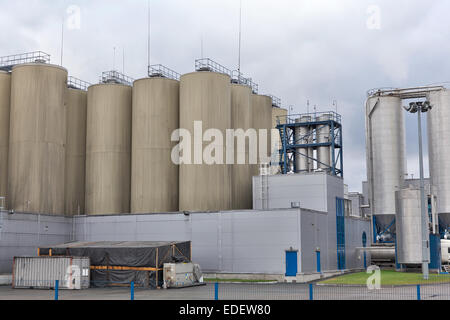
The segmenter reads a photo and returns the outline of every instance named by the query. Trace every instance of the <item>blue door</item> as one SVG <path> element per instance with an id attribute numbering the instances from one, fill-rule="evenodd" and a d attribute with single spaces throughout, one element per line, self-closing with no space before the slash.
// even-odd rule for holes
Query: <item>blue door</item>
<path id="1" fill-rule="evenodd" d="M 345 206 L 344 208 L 345 203 L 344 199 L 337 198 L 336 205 L 337 212 L 336 215 L 337 239 L 337 258 L 338 270 L 346 270 L 346 257 L 345 234 Z"/>
<path id="2" fill-rule="evenodd" d="M 362 240 L 363 244 L 363 247 L 366 248 L 367 246 L 367 236 L 366 232 L 363 232 Z M 367 269 L 367 257 L 365 249 L 364 252 L 364 269 Z"/>
<path id="3" fill-rule="evenodd" d="M 286 276 L 289 277 L 294 277 L 297 275 L 298 271 L 298 252 L 296 251 L 286 251 Z"/>

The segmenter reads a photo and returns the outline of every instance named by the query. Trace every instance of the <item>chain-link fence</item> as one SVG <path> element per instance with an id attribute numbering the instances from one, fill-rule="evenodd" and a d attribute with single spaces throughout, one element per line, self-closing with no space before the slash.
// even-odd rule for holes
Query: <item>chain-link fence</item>
<path id="1" fill-rule="evenodd" d="M 238 301 L 259 300 L 266 301 L 287 300 L 300 301 L 312 300 L 316 301 L 325 300 L 331 301 L 338 300 L 450 300 L 450 283 L 441 283 L 426 285 L 384 286 L 379 289 L 369 289 L 365 286 L 335 285 L 283 283 L 207 283 L 201 286 L 167 290 L 151 288 L 145 288 L 133 282 L 108 284 L 103 287 L 97 286 L 82 290 L 70 290 L 65 283 L 54 281 L 54 285 L 42 288 L 36 284 L 35 289 L 49 289 L 45 290 L 12 289 L 8 287 L 0 287 L 0 300 L 4 298 L 15 300 L 27 299 L 84 300 L 218 300 Z"/>
<path id="2" fill-rule="evenodd" d="M 388 286 L 377 289 L 369 289 L 365 286 L 324 285 L 316 284 L 229 284 L 221 283 L 215 285 L 215 299 L 218 300 L 450 300 L 450 284 L 417 285 L 403 286 Z"/>

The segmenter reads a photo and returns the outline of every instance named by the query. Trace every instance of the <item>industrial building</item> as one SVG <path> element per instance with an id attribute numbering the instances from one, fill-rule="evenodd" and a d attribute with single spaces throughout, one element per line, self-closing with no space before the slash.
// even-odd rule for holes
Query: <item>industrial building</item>
<path id="1" fill-rule="evenodd" d="M 402 94 L 373 93 L 368 100 L 368 153 L 369 179 L 363 186 L 363 194 L 349 193 L 344 183 L 344 149 L 342 116 L 332 111 L 290 115 L 274 95 L 262 95 L 254 81 L 209 59 L 197 59 L 194 72 L 182 75 L 162 65 L 149 66 L 147 78 L 136 80 L 116 71 L 103 72 L 98 84 L 92 84 L 68 76 L 67 69 L 49 64 L 50 56 L 40 52 L 0 59 L 0 129 L 0 195 L 4 201 L 0 216 L 0 273 L 10 273 L 14 256 L 36 255 L 38 248 L 53 247 L 70 242 L 192 242 L 192 261 L 200 264 L 204 273 L 295 281 L 308 281 L 332 274 L 365 269 L 379 258 L 405 257 L 401 264 L 408 265 L 408 254 L 396 255 L 394 219 L 400 210 L 408 218 L 409 212 L 403 202 L 396 206 L 396 193 L 405 183 L 404 123 L 401 106 Z M 192 151 L 189 155 L 177 153 L 176 131 L 181 128 L 196 134 L 196 122 L 201 122 L 202 138 L 213 128 L 225 133 L 228 129 L 266 130 L 269 135 L 268 141 L 259 141 L 257 163 L 250 163 L 250 148 L 243 150 L 234 147 L 234 159 L 246 158 L 245 164 L 222 162 L 205 163 L 202 150 L 212 148 L 226 155 L 226 147 L 213 139 L 183 141 Z M 429 116 L 433 156 L 430 189 L 436 197 L 441 228 L 447 228 L 445 193 L 446 181 L 440 173 L 447 159 L 437 150 L 445 150 L 446 144 L 434 137 L 447 129 L 440 121 L 445 118 L 446 89 L 430 89 L 430 100 L 437 105 Z M 397 199 L 414 199 L 414 192 L 397 193 Z M 177 164 L 173 159 L 190 158 Z M 412 98 L 409 90 L 405 97 Z M 403 224 L 408 229 L 407 218 Z"/>

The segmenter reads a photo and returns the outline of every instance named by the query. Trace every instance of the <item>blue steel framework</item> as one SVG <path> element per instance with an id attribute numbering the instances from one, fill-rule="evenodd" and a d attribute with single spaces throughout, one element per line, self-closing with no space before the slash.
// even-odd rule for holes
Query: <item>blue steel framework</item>
<path id="1" fill-rule="evenodd" d="M 291 163 L 295 173 L 300 173 L 295 166 L 295 162 L 296 150 L 302 148 L 316 148 L 327 146 L 331 147 L 331 152 L 332 156 L 331 163 L 329 170 L 332 175 L 343 177 L 344 173 L 343 168 L 343 140 L 341 115 L 331 111 L 327 112 L 301 114 L 297 114 L 277 117 L 277 128 L 280 133 L 281 142 L 280 157 L 280 164 L 282 175 L 291 172 Z M 309 144 L 299 144 L 295 137 L 295 129 L 301 127 L 306 127 L 313 128 L 308 136 L 300 137 L 300 141 L 313 137 L 313 143 Z M 329 126 L 330 130 L 330 141 L 326 143 L 318 143 L 317 139 L 316 130 L 324 126 Z M 297 123 L 295 121 L 300 118 L 306 116 L 311 117 L 311 122 Z M 324 115 L 332 115 L 331 119 L 326 121 L 321 121 L 320 117 Z M 324 165 L 318 159 L 314 159 L 302 154 L 301 156 L 307 157 L 317 163 Z"/>
<path id="2" fill-rule="evenodd" d="M 386 228 L 382 229 L 378 227 L 376 217 L 378 216 L 374 216 L 372 217 L 373 223 L 372 222 L 373 228 L 373 235 L 374 237 L 373 242 L 376 243 L 392 243 L 396 242 L 394 240 L 384 241 L 382 240 L 382 236 L 386 234 L 391 233 L 391 228 L 395 227 L 396 221 L 395 217 L 392 221 Z M 393 237 L 395 237 L 395 234 L 393 234 Z"/>

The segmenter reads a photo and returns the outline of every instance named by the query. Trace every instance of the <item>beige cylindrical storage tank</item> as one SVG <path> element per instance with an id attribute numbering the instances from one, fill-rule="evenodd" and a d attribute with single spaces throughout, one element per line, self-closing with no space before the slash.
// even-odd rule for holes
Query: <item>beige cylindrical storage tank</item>
<path id="1" fill-rule="evenodd" d="M 231 129 L 231 79 L 228 75 L 212 72 L 195 72 L 181 76 L 180 91 L 180 127 L 189 131 L 192 135 L 191 144 L 192 153 L 191 164 L 181 163 L 180 168 L 180 211 L 207 211 L 228 210 L 232 208 L 232 194 L 231 190 L 232 166 L 224 164 L 217 164 L 209 165 L 202 160 L 202 146 L 206 154 L 209 149 L 205 149 L 212 142 L 202 142 L 202 132 L 194 132 L 194 121 L 202 121 L 203 135 L 209 129 L 218 129 L 225 140 L 226 134 L 226 129 Z M 223 163 L 225 163 L 225 147 L 222 141 L 216 141 L 223 150 Z"/>
<path id="2" fill-rule="evenodd" d="M 253 166 L 253 175 L 256 176 L 260 175 L 260 165 L 266 163 L 267 165 L 271 161 L 270 157 L 271 139 L 272 117 L 272 98 L 268 96 L 263 95 L 259 95 L 253 94 L 251 98 L 252 100 L 252 107 L 253 128 L 257 130 L 258 134 L 258 165 Z M 265 147 L 264 141 L 260 139 L 260 134 L 259 130 L 263 129 L 267 130 L 267 143 Z"/>
<path id="3" fill-rule="evenodd" d="M 86 214 L 90 215 L 113 214 L 123 214 L 130 213 L 131 141 L 131 124 L 132 90 L 130 86 L 118 84 L 100 84 L 89 87 L 88 92 L 87 125 L 86 154 L 86 193 L 85 198 Z"/>
<path id="4" fill-rule="evenodd" d="M 85 169 L 86 165 L 86 132 L 87 110 L 87 91 L 67 88 L 67 131 L 66 154 L 65 177 L 65 212 L 67 216 L 82 215 L 85 213 L 85 181 L 86 173 Z"/>
<path id="5" fill-rule="evenodd" d="M 283 108 L 273 107 L 272 108 L 272 129 L 277 129 L 278 123 L 279 120 L 280 124 L 284 124 L 287 122 L 288 114 L 288 110 Z"/>
<path id="6" fill-rule="evenodd" d="M 11 75 L 6 72 L 0 71 L 0 197 L 6 197 L 7 201 L 8 175 L 8 162 L 9 140 L 10 118 L 10 107 L 11 85 Z M 7 202 L 3 204 L 7 207 Z"/>
<path id="7" fill-rule="evenodd" d="M 232 184 L 233 206 L 233 210 L 246 209 L 252 209 L 253 202 L 252 189 L 252 169 L 249 162 L 250 140 L 246 138 L 245 149 L 241 149 L 238 143 L 238 139 L 235 139 L 235 153 L 234 164 L 232 168 Z M 245 133 L 252 127 L 251 114 L 251 99 L 252 91 L 250 87 L 240 85 L 232 84 L 231 95 L 232 117 L 232 128 L 236 130 L 242 129 Z M 241 160 L 245 158 L 245 163 L 239 163 L 238 160 Z"/>
<path id="8" fill-rule="evenodd" d="M 58 66 L 43 64 L 24 64 L 15 66 L 12 71 L 11 99 L 10 138 L 9 165 L 9 179 L 8 183 L 9 207 L 15 211 L 48 214 L 64 214 L 64 193 L 66 126 L 66 117 L 65 96 L 67 85 L 67 70 Z"/>
<path id="9" fill-rule="evenodd" d="M 278 125 L 278 121 L 280 121 L 280 124 L 285 124 L 287 121 L 288 115 L 288 111 L 285 109 L 276 107 L 272 107 L 272 129 L 276 129 Z"/>
<path id="10" fill-rule="evenodd" d="M 172 133 L 179 128 L 179 81 L 165 78 L 146 78 L 134 82 L 133 92 L 132 125 L 132 164 L 131 187 L 131 213 L 146 213 L 175 212 L 179 210 L 179 167 L 171 159 L 172 150 L 177 143 L 171 141 Z"/>

